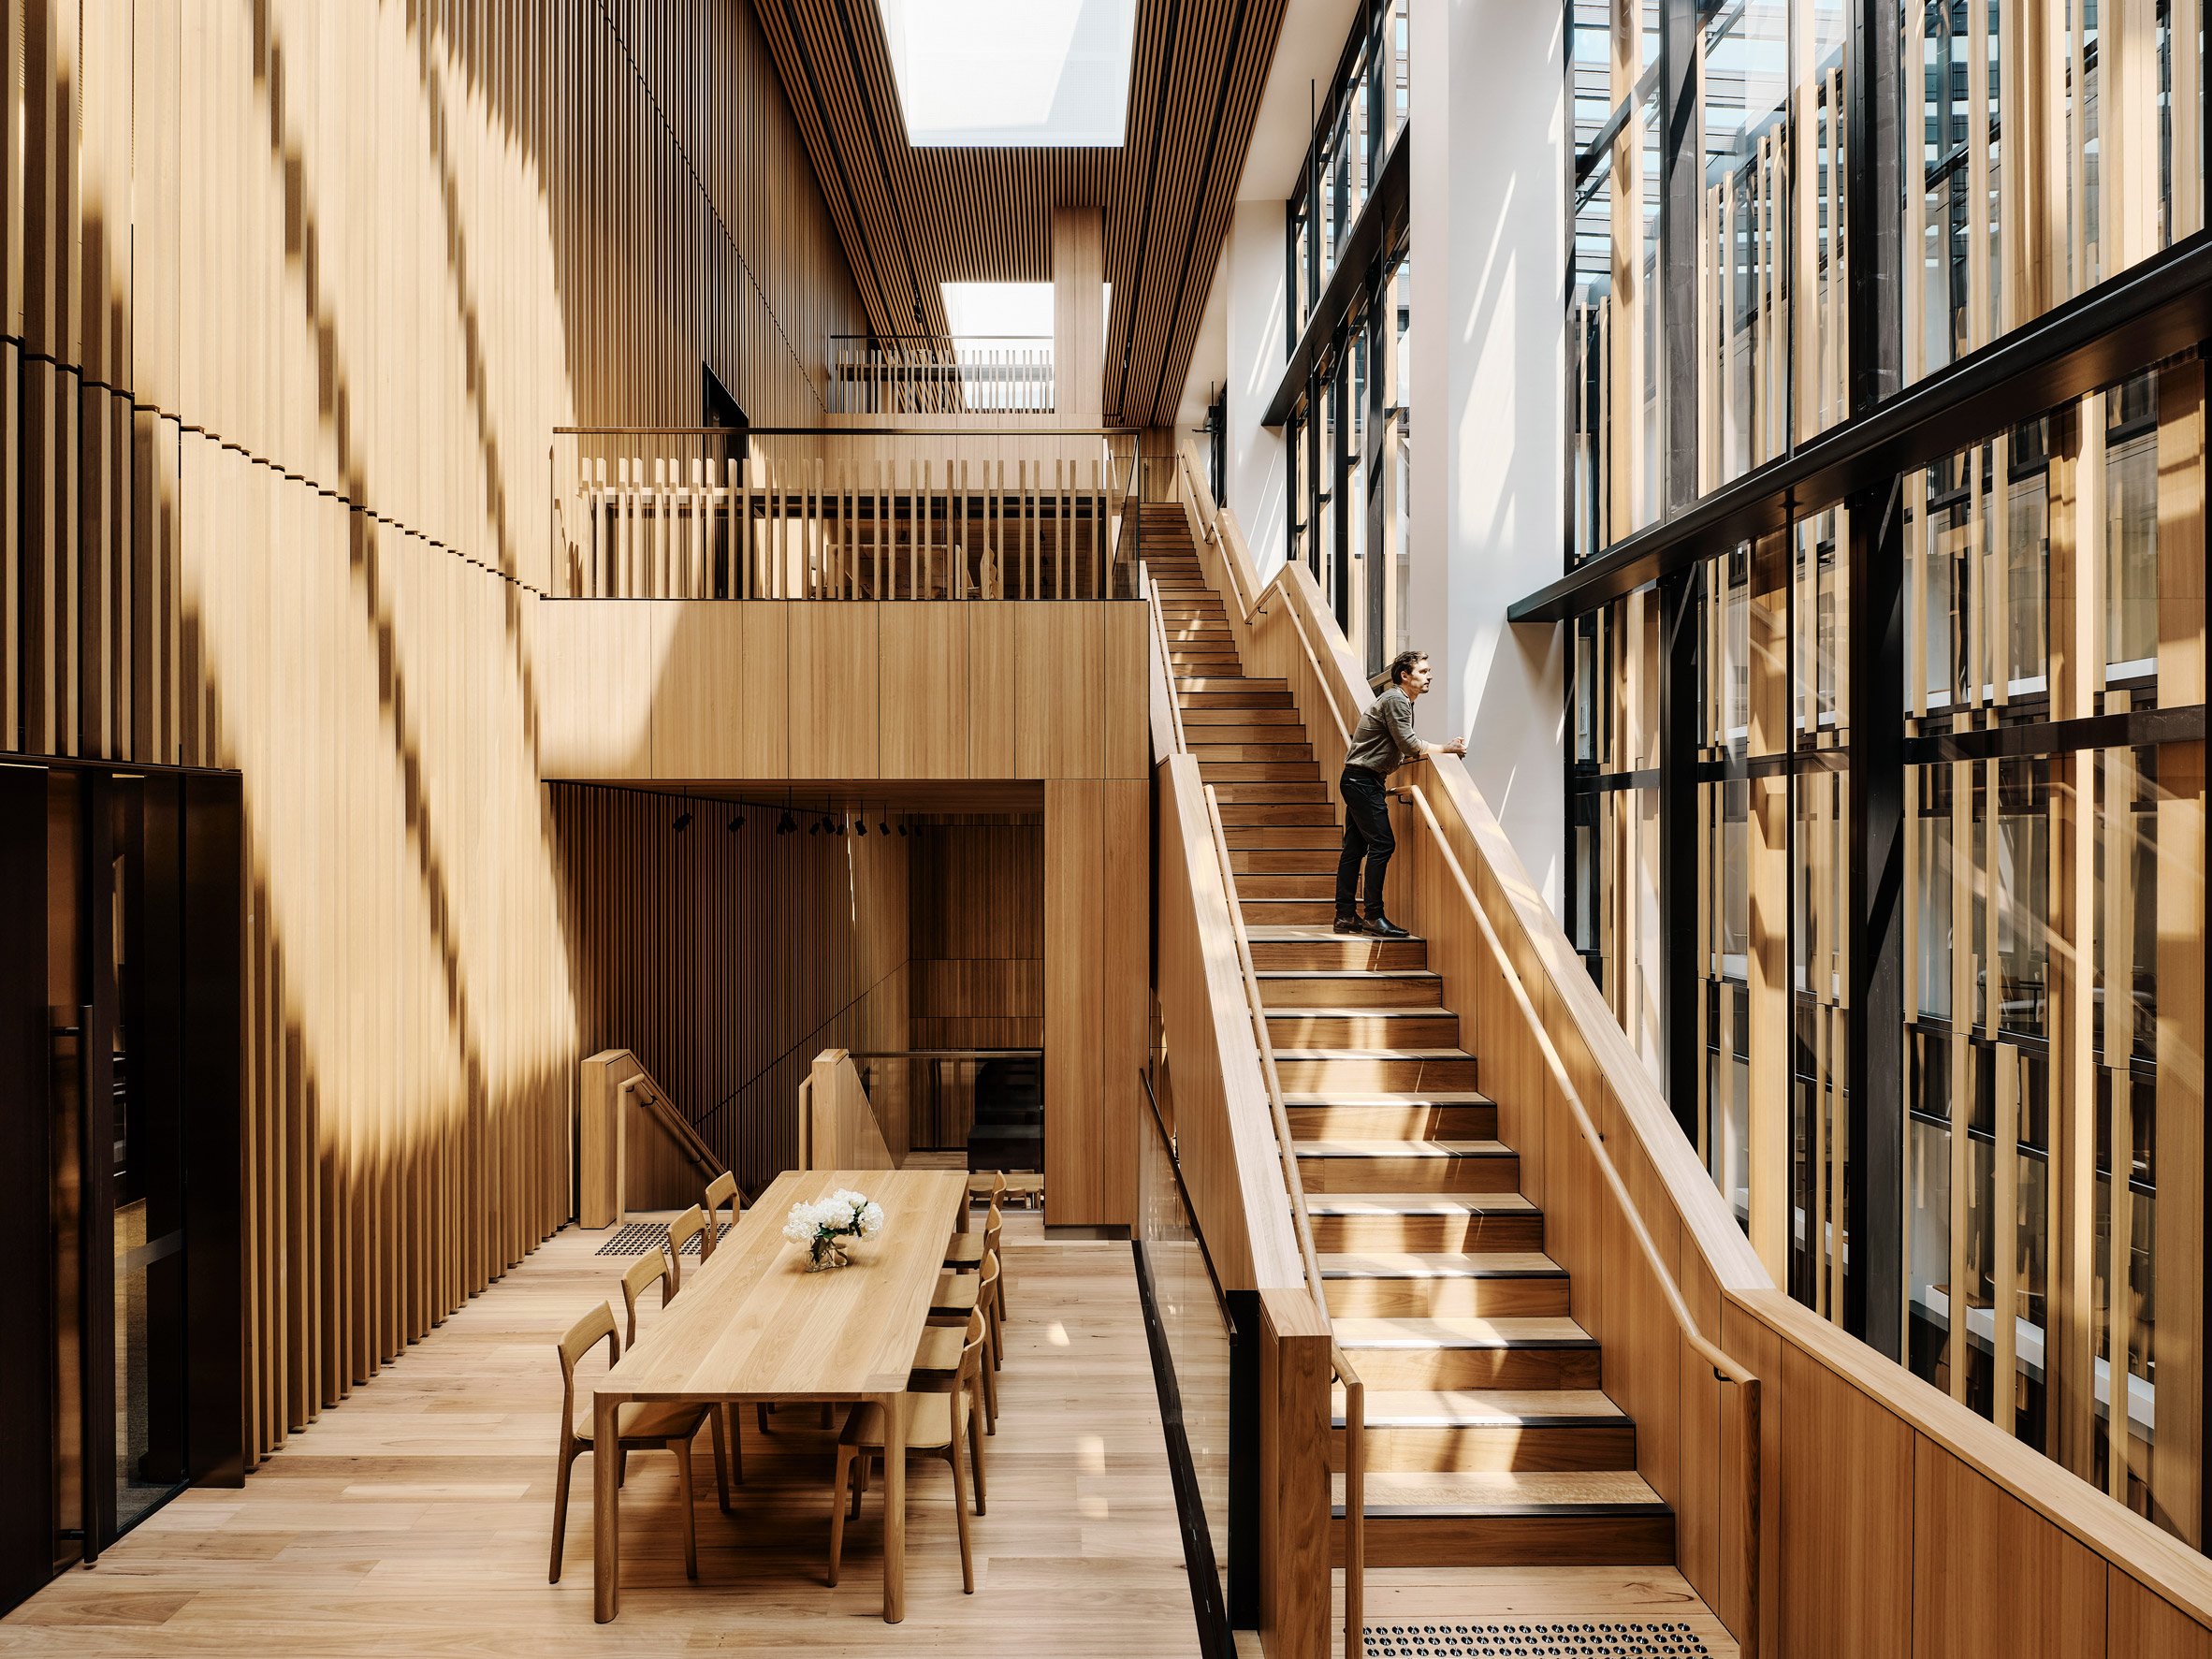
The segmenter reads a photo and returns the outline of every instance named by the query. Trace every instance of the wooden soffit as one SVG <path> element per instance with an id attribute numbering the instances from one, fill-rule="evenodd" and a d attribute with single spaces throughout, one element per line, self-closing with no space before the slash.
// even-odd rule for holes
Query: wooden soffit
<path id="1" fill-rule="evenodd" d="M 1113 287 L 1102 392 L 1108 424 L 1162 425 L 1173 422 L 1285 8 L 1285 0 L 1139 0 L 1124 143 L 1119 149 L 912 147 L 909 143 L 877 0 L 752 0 L 874 329 L 884 334 L 946 331 L 939 284 L 945 282 L 1043 282 L 1051 277 L 1051 212 L 1055 206 L 1102 209 L 1106 278 Z"/>

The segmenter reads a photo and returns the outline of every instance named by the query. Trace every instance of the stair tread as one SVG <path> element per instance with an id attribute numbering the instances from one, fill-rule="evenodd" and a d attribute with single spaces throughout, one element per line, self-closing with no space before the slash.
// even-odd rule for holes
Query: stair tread
<path id="1" fill-rule="evenodd" d="M 1276 1060 L 1380 1060 L 1409 1059 L 1471 1061 L 1475 1057 L 1459 1048 L 1408 1047 L 1382 1048 L 1358 1047 L 1329 1047 L 1325 1048 L 1275 1048 Z"/>
<path id="2" fill-rule="evenodd" d="M 1401 1018 L 1430 1018 L 1451 1017 L 1451 1011 L 1440 1005 L 1426 1006 L 1391 1004 L 1348 1007 L 1342 1005 L 1271 1005 L 1265 1010 L 1270 1018 L 1323 1017 Z"/>
<path id="3" fill-rule="evenodd" d="M 1641 1477 L 1631 1470 L 1579 1471 L 1368 1472 L 1364 1483 L 1364 1506 L 1369 1515 L 1390 1510 L 1501 1514 L 1563 1508 L 1630 1509 L 1657 1513 L 1667 1513 L 1667 1506 Z M 1332 1502 L 1340 1512 L 1344 1503 L 1345 1477 L 1332 1475 Z"/>
<path id="4" fill-rule="evenodd" d="M 1325 1137 L 1293 1141 L 1299 1157 L 1449 1159 L 1477 1157 L 1504 1157 L 1516 1156 L 1513 1149 L 1495 1140 L 1403 1140 Z"/>
<path id="5" fill-rule="evenodd" d="M 1334 1338 L 1347 1352 L 1369 1349 L 1502 1348 L 1526 1346 L 1598 1347 L 1596 1340 L 1569 1317 L 1523 1316 L 1483 1317 L 1471 1316 L 1427 1317 L 1334 1317 L 1332 1322 Z"/>
<path id="6" fill-rule="evenodd" d="M 1307 925 L 1261 923 L 1247 924 L 1247 937 L 1256 941 L 1270 942 L 1319 942 L 1348 939 L 1366 942 L 1377 942 L 1363 935 L 1338 935 L 1328 925 Z M 1408 944 L 1424 941 L 1422 936 L 1409 933 L 1405 939 L 1392 942 Z"/>
<path id="7" fill-rule="evenodd" d="M 1440 977 L 1433 970 L 1425 968 L 1336 968 L 1297 969 L 1273 968 L 1256 970 L 1257 977 L 1262 981 L 1309 979 L 1354 982 L 1366 982 L 1414 979 L 1438 982 Z M 1439 1004 L 1433 1011 L 1445 1011 Z M 1240 849 L 1245 851 L 1256 851 L 1260 849 Z"/>
<path id="8" fill-rule="evenodd" d="M 1622 1409 L 1600 1390 L 1372 1390 L 1365 1392 L 1363 1422 L 1367 1427 L 1501 1427 L 1581 1423 L 1609 1426 L 1627 1420 Z M 1332 1388 L 1332 1416 L 1338 1427 L 1346 1423 L 1345 1390 L 1340 1384 Z"/>
<path id="9" fill-rule="evenodd" d="M 1306 1205 L 1309 1215 L 1333 1216 L 1536 1215 L 1537 1207 L 1521 1193 L 1337 1192 L 1307 1193 Z"/>
<path id="10" fill-rule="evenodd" d="M 1460 1106 L 1494 1106 L 1492 1099 L 1475 1091 L 1421 1090 L 1402 1092 L 1359 1091 L 1286 1092 L 1283 1097 L 1286 1108 L 1311 1107 L 1390 1107 L 1405 1108 Z"/>
<path id="11" fill-rule="evenodd" d="M 1358 1252 L 1317 1254 L 1323 1279 L 1437 1279 L 1493 1277 L 1565 1277 L 1564 1270 L 1544 1253 L 1529 1251 L 1496 1251 L 1465 1253 Z"/>

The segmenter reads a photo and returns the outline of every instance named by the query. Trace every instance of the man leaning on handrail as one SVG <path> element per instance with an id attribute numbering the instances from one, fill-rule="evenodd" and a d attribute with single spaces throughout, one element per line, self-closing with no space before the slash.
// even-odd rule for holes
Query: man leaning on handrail
<path id="1" fill-rule="evenodd" d="M 1409 936 L 1384 913 L 1384 884 L 1388 863 L 1395 845 L 1389 817 L 1387 778 L 1403 764 L 1436 753 L 1466 754 L 1464 738 L 1440 745 L 1422 742 L 1414 733 L 1413 703 L 1432 688 L 1432 672 L 1427 652 L 1407 649 L 1392 659 L 1388 673 L 1390 682 L 1361 718 L 1351 737 L 1339 786 L 1346 812 L 1336 884 L 1333 929 L 1335 933 L 1399 939 Z M 1362 860 L 1366 867 L 1364 919 L 1354 908 Z"/>

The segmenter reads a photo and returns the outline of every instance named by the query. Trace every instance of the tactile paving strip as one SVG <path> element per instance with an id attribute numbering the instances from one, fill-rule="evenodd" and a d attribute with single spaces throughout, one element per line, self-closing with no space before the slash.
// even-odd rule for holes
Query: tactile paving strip
<path id="1" fill-rule="evenodd" d="M 623 1224 L 594 1254 L 598 1256 L 641 1256 L 657 1246 L 665 1247 L 669 1230 L 664 1223 L 640 1223 Z M 688 1242 L 682 1253 L 691 1256 L 699 1256 L 704 1233 Z M 717 1234 L 717 1243 L 731 1230 L 732 1223 L 720 1222 Z"/>
<path id="2" fill-rule="evenodd" d="M 1435 1659 L 1439 1656 L 1461 1656 L 1464 1659 L 1710 1659 L 1708 1648 L 1682 1623 L 1535 1623 L 1509 1624 L 1367 1626 L 1364 1649 L 1371 1659 Z"/>

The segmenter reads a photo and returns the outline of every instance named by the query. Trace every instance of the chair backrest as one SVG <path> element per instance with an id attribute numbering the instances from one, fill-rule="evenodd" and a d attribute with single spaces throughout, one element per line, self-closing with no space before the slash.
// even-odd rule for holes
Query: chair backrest
<path id="1" fill-rule="evenodd" d="M 576 1363 L 603 1340 L 610 1346 L 610 1363 L 618 1361 L 623 1348 L 610 1302 L 603 1301 L 573 1325 L 557 1345 L 562 1378 L 563 1393 L 561 1416 L 563 1445 L 574 1438 L 574 1374 Z"/>
<path id="2" fill-rule="evenodd" d="M 707 1225 L 703 1236 L 702 1256 L 710 1255 L 717 1243 L 720 1226 L 720 1212 L 724 1203 L 728 1203 L 733 1222 L 742 1209 L 742 1195 L 732 1172 L 725 1171 L 707 1185 L 704 1197 L 704 1209 Z"/>
<path id="3" fill-rule="evenodd" d="M 995 1244 L 987 1244 L 978 1287 L 978 1308 L 989 1306 L 993 1289 L 998 1280 L 1000 1273 L 1000 1262 Z"/>
<path id="4" fill-rule="evenodd" d="M 622 1284 L 626 1318 L 624 1346 L 634 1346 L 637 1335 L 637 1306 L 646 1290 L 657 1281 L 661 1284 L 662 1304 L 664 1308 L 675 1292 L 665 1252 L 656 1244 L 647 1255 L 641 1257 L 624 1274 Z"/>
<path id="5" fill-rule="evenodd" d="M 981 1356 L 984 1344 L 984 1318 L 980 1307 L 971 1312 L 964 1340 L 955 1383 L 955 1415 L 963 1407 L 958 1396 L 981 1387 Z M 986 1256 L 985 1277 L 996 1273 L 996 1262 Z"/>
<path id="6" fill-rule="evenodd" d="M 694 1204 L 670 1222 L 668 1231 L 668 1247 L 671 1275 L 675 1290 L 680 1290 L 682 1273 L 682 1256 L 684 1248 L 693 1238 L 703 1237 L 706 1230 L 706 1221 L 700 1206 Z M 702 1259 L 706 1246 L 702 1242 Z"/>
<path id="7" fill-rule="evenodd" d="M 995 1199 L 987 1214 L 984 1239 L 986 1250 L 996 1251 L 998 1247 L 1003 1223 L 1001 1205 Z"/>

